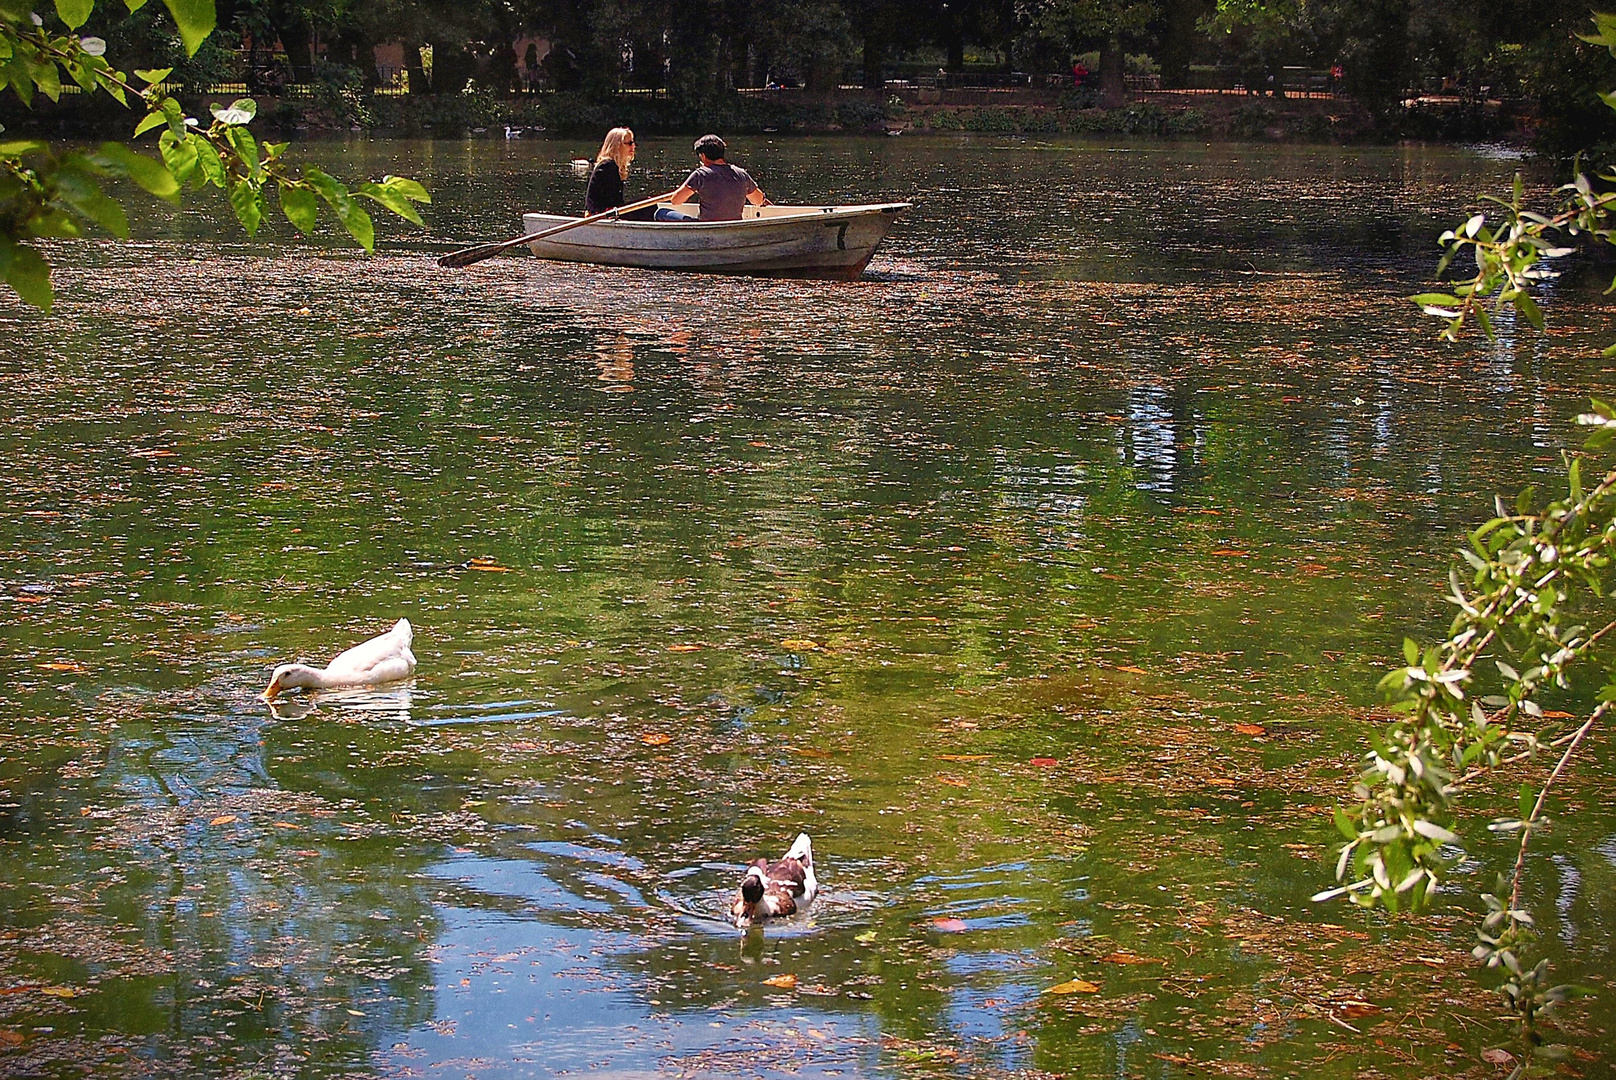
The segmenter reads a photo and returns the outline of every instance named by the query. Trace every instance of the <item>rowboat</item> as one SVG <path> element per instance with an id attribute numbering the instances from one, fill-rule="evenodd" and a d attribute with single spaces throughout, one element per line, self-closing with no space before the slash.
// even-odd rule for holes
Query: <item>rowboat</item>
<path id="1" fill-rule="evenodd" d="M 848 280 L 859 278 L 874 252 L 899 215 L 913 206 L 909 202 L 842 206 L 747 206 L 741 221 L 640 222 L 608 219 L 574 228 L 528 244 L 534 255 L 545 259 L 653 269 Z M 526 234 L 542 232 L 580 219 L 557 215 L 527 213 L 523 219 Z M 697 208 L 687 205 L 676 209 L 691 213 Z"/>

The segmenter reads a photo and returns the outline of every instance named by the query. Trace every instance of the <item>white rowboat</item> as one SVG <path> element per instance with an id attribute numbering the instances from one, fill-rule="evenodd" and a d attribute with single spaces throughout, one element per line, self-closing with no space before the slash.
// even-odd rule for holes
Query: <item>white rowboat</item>
<path id="1" fill-rule="evenodd" d="M 551 238 L 531 241 L 528 246 L 539 258 L 606 265 L 719 273 L 856 280 L 900 213 L 912 208 L 910 202 L 845 206 L 747 206 L 743 220 L 716 222 L 637 222 L 610 219 L 566 230 Z M 530 213 L 523 216 L 525 233 L 538 233 L 579 219 L 566 216 Z M 698 209 L 688 204 L 675 209 L 693 213 Z"/>

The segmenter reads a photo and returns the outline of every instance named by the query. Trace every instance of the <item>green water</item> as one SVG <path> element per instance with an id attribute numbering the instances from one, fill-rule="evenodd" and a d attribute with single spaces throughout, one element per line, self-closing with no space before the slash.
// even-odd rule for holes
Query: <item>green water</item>
<path id="1" fill-rule="evenodd" d="M 1512 1042 L 1484 975 L 1471 969 L 1471 894 L 1514 858 L 1485 834 L 1486 800 L 1460 825 L 1472 851 L 1436 916 L 1398 922 L 1306 900 L 1333 880 L 1329 806 L 1347 800 L 1378 678 L 1406 634 L 1439 634 L 1448 555 L 1498 492 L 1551 480 L 1588 396 L 1616 392 L 1596 358 L 1610 327 L 1592 277 L 1552 284 L 1547 338 L 1504 324 L 1497 344 L 1443 345 L 1403 298 L 1428 278 L 1436 233 L 1519 165 L 1465 150 L 1085 145 L 905 139 L 736 140 L 734 152 L 777 202 L 919 198 L 857 284 L 769 282 L 547 264 L 519 256 L 443 272 L 429 258 L 453 246 L 515 235 L 523 209 L 577 210 L 582 189 L 565 164 L 591 147 L 559 141 L 313 144 L 298 151 L 344 175 L 410 174 L 433 189 L 432 235 L 392 229 L 374 258 L 281 231 L 248 242 L 203 202 L 146 213 L 136 245 L 58 245 L 60 308 L 50 319 L 0 301 L 0 866 L 0 1073 L 19 1076 L 1202 1076 L 1494 1075 L 1480 1052 Z M 1560 977 L 1589 987 L 1551 1029 L 1576 1075 L 1610 1076 L 1616 837 L 1607 747 L 1581 761 L 1528 865 L 1529 895 Z M 327 658 L 405 616 L 421 669 L 407 688 L 260 702 L 273 664 Z M 744 860 L 782 852 L 799 830 L 812 833 L 824 893 L 806 918 L 744 936 L 721 921 Z M 685 141 L 646 142 L 629 194 L 671 188 L 688 166 Z"/>

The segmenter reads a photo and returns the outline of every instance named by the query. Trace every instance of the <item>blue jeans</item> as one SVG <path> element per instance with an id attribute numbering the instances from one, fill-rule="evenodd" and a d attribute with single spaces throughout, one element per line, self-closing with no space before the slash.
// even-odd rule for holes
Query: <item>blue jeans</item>
<path id="1" fill-rule="evenodd" d="M 661 222 L 669 222 L 692 221 L 696 219 L 675 210 L 660 207 L 656 209 L 654 220 Z"/>

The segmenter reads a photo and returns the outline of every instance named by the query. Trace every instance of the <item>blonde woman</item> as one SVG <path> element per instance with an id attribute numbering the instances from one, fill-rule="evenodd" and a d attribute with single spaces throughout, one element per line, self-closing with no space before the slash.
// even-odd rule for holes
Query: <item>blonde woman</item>
<path id="1" fill-rule="evenodd" d="M 585 200 L 586 215 L 602 213 L 625 204 L 624 181 L 636 151 L 635 135 L 630 128 L 616 127 L 609 130 L 603 142 L 590 175 Z M 692 219 L 676 212 L 647 207 L 622 215 L 623 220 L 643 221 L 662 220 L 675 221 Z"/>

